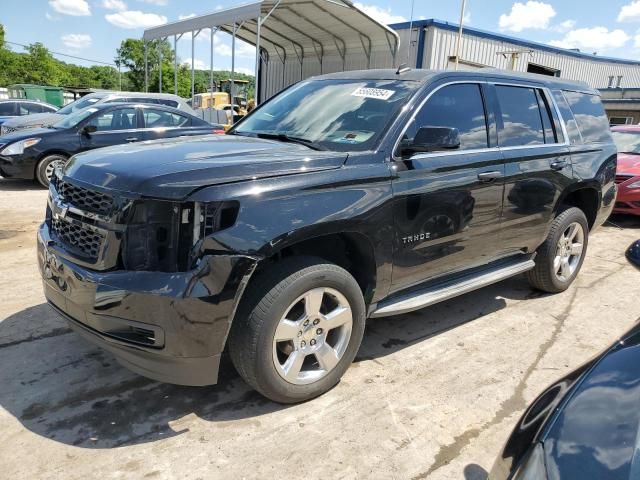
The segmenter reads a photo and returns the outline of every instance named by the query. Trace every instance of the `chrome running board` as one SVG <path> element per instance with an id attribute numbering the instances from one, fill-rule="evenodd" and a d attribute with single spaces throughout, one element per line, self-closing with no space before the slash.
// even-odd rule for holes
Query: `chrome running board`
<path id="1" fill-rule="evenodd" d="M 420 309 L 492 284 L 527 271 L 533 269 L 535 265 L 533 260 L 530 259 L 516 263 L 512 263 L 505 266 L 504 264 L 466 276 L 427 287 L 427 288 L 384 301 L 380 302 L 375 310 L 371 313 L 369 317 L 380 317 L 401 314 Z"/>

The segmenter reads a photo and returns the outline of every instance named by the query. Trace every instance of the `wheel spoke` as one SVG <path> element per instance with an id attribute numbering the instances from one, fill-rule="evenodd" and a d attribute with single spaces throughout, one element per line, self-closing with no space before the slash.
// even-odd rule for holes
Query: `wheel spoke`
<path id="1" fill-rule="evenodd" d="M 306 294 L 304 298 L 305 304 L 305 312 L 307 316 L 317 316 L 320 314 L 320 310 L 322 302 L 324 295 L 324 289 L 318 288 L 310 291 Z"/>
<path id="2" fill-rule="evenodd" d="M 571 242 L 574 239 L 578 232 L 578 224 L 574 223 L 570 225 L 570 226 L 567 233 L 566 238 L 570 240 Z"/>
<path id="3" fill-rule="evenodd" d="M 277 328 L 275 334 L 275 341 L 278 342 L 295 339 L 300 331 L 299 326 L 294 322 L 290 320 L 285 319 L 280 322 Z"/>
<path id="4" fill-rule="evenodd" d="M 570 269 L 569 259 L 567 258 L 562 258 L 561 263 L 561 276 L 565 278 L 566 279 L 568 279 L 571 274 Z"/>
<path id="5" fill-rule="evenodd" d="M 296 350 L 291 353 L 282 367 L 286 378 L 291 381 L 296 381 L 301 370 L 304 361 L 305 355 L 301 352 Z"/>
<path id="6" fill-rule="evenodd" d="M 352 321 L 352 317 L 350 307 L 338 306 L 337 308 L 325 315 L 322 324 L 327 332 L 328 331 L 341 326 L 351 321 Z"/>
<path id="7" fill-rule="evenodd" d="M 581 243 L 573 243 L 571 246 L 571 255 L 574 256 L 579 256 L 582 254 L 583 248 L 583 244 Z"/>
<path id="8" fill-rule="evenodd" d="M 322 369 L 328 372 L 336 366 L 339 361 L 338 355 L 334 348 L 332 348 L 328 343 L 324 343 L 321 348 L 316 351 L 315 355 Z"/>
<path id="9" fill-rule="evenodd" d="M 559 255 L 557 255 L 554 259 L 553 265 L 554 267 L 554 272 L 557 274 L 559 271 L 561 267 L 562 257 Z"/>

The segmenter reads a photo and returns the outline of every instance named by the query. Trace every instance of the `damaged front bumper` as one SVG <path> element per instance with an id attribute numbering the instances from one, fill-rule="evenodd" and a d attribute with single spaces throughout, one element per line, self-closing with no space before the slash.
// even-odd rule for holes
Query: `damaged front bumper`
<path id="1" fill-rule="evenodd" d="M 220 358 L 239 301 L 259 259 L 245 255 L 208 255 L 203 257 L 195 269 L 185 272 L 114 271 L 100 272 L 80 267 L 62 256 L 50 236 L 46 222 L 38 231 L 38 261 L 47 301 L 69 321 L 70 326 L 88 340 L 109 351 L 126 367 L 144 376 L 163 382 L 185 385 L 211 385 L 217 382 Z"/>

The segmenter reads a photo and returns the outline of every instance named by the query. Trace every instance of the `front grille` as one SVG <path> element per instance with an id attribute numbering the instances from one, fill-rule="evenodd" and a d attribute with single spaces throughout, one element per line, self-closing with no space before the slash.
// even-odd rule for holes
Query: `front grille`
<path id="1" fill-rule="evenodd" d="M 622 183 L 632 178 L 632 175 L 616 175 L 615 179 L 615 183 L 618 184 Z"/>
<path id="2" fill-rule="evenodd" d="M 105 237 L 101 234 L 90 229 L 61 219 L 54 218 L 51 222 L 51 231 L 67 248 L 80 254 L 83 256 L 93 260 L 97 259 Z"/>
<path id="3" fill-rule="evenodd" d="M 17 128 L 8 127 L 3 125 L 4 126 L 0 127 L 0 131 L 1 135 L 4 135 L 17 131 Z"/>
<path id="4" fill-rule="evenodd" d="M 110 213 L 113 207 L 113 200 L 111 196 L 98 192 L 79 187 L 63 180 L 56 180 L 55 185 L 56 189 L 61 198 L 66 202 L 80 209 L 100 214 L 106 215 Z"/>

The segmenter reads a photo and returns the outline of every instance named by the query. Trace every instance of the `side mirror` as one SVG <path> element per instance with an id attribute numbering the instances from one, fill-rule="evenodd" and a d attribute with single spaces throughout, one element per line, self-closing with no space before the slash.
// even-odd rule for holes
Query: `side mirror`
<path id="1" fill-rule="evenodd" d="M 412 140 L 404 140 L 401 147 L 403 156 L 407 155 L 411 155 L 415 153 L 430 152 L 442 150 L 452 150 L 460 147 L 460 141 L 459 132 L 457 128 L 444 127 L 424 126 L 419 128 L 415 136 Z"/>
<path id="2" fill-rule="evenodd" d="M 89 124 L 82 127 L 80 133 L 86 136 L 89 136 L 97 131 L 97 127 L 98 126 Z"/>
<path id="3" fill-rule="evenodd" d="M 629 262 L 640 270 L 640 239 L 631 245 L 628 249 L 626 253 L 626 257 Z"/>

